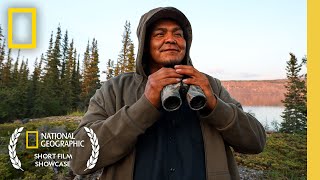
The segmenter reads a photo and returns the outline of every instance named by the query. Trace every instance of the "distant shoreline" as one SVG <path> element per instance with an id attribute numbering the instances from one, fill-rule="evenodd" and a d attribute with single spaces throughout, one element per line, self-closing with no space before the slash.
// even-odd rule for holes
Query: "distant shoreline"
<path id="1" fill-rule="evenodd" d="M 286 91 L 285 85 L 287 81 L 286 79 L 278 79 L 276 80 L 233 80 L 221 81 L 223 86 L 226 88 L 233 98 L 240 102 L 244 106 L 283 106 L 282 102 L 280 101 L 284 99 L 284 94 Z"/>

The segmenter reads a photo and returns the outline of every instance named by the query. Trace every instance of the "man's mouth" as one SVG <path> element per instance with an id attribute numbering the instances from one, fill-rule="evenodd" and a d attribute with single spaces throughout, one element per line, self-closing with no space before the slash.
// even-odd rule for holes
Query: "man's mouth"
<path id="1" fill-rule="evenodd" d="M 176 52 L 180 51 L 177 49 L 163 49 L 165 50 L 161 50 L 161 52 L 168 52 L 172 51 Z"/>

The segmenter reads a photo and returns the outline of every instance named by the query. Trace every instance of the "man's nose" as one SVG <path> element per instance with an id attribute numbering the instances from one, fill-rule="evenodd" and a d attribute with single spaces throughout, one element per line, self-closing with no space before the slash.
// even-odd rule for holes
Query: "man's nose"
<path id="1" fill-rule="evenodd" d="M 175 39 L 173 34 L 169 33 L 166 35 L 165 43 L 176 44 L 177 42 Z"/>

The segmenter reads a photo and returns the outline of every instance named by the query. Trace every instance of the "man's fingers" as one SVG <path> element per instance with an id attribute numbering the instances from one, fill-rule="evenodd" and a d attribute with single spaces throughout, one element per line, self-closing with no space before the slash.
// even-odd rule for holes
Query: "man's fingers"
<path id="1" fill-rule="evenodd" d="M 199 76 L 200 72 L 196 70 L 196 69 L 191 66 L 181 65 L 176 65 L 175 67 L 176 73 L 184 75 L 193 76 Z"/>
<path id="2" fill-rule="evenodd" d="M 163 68 L 161 69 L 152 75 L 153 77 L 154 75 L 157 79 L 170 78 L 181 78 L 184 76 L 182 75 L 177 73 L 175 69 L 171 68 Z"/>
<path id="3" fill-rule="evenodd" d="M 162 86 L 165 86 L 171 84 L 175 84 L 181 81 L 181 78 L 165 78 L 167 79 L 162 79 L 160 82 Z"/>

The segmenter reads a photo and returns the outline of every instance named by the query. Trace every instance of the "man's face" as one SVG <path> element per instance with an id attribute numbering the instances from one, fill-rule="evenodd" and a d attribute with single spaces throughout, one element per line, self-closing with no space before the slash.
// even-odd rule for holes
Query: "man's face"
<path id="1" fill-rule="evenodd" d="M 151 61 L 151 66 L 159 68 L 168 65 L 180 64 L 184 57 L 186 52 L 186 42 L 184 38 L 182 29 L 175 21 L 171 20 L 161 20 L 156 23 L 151 31 L 150 43 L 149 45 L 150 49 Z"/>

